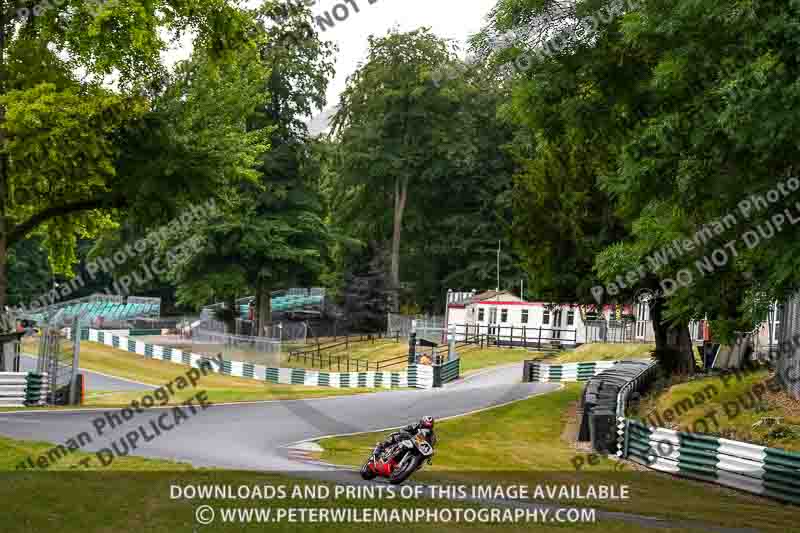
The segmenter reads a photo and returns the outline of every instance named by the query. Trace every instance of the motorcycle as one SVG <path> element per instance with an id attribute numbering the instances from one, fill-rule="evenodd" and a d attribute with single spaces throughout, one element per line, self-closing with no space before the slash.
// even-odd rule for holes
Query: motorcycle
<path id="1" fill-rule="evenodd" d="M 421 429 L 410 439 L 406 439 L 388 447 L 379 455 L 374 451 L 362 467 L 360 472 L 362 479 L 369 480 L 379 477 L 387 478 L 391 484 L 401 484 L 410 477 L 413 473 L 421 468 L 425 462 L 431 465 L 434 452 L 434 447 L 429 443 L 430 429 Z"/>

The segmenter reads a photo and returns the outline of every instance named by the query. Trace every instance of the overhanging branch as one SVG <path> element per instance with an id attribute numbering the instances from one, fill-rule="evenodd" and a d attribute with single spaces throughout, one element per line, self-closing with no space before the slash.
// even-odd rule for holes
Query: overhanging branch
<path id="1" fill-rule="evenodd" d="M 96 209 L 107 209 L 124 207 L 128 205 L 128 201 L 125 197 L 118 194 L 107 194 L 93 198 L 51 206 L 33 215 L 26 221 L 15 226 L 8 234 L 6 244 L 9 247 L 21 240 L 29 233 L 35 229 L 40 225 L 54 218 L 67 215 L 74 213 Z"/>

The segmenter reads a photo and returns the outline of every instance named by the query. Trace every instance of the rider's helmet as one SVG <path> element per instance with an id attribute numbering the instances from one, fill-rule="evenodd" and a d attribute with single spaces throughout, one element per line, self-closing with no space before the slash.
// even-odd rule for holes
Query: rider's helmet
<path id="1" fill-rule="evenodd" d="M 421 428 L 432 430 L 434 426 L 434 421 L 433 417 L 429 416 L 426 416 L 421 419 L 419 424 Z"/>

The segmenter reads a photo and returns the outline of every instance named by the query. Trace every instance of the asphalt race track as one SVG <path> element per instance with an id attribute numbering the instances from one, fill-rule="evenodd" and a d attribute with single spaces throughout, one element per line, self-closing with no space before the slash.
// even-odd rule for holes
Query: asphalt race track
<path id="1" fill-rule="evenodd" d="M 402 426 L 428 414 L 441 419 L 501 405 L 559 389 L 561 385 L 550 383 L 521 383 L 522 365 L 516 364 L 485 370 L 439 389 L 396 391 L 309 400 L 273 401 L 214 405 L 185 420 L 178 426 L 147 443 L 140 441 L 133 455 L 183 461 L 201 467 L 285 472 L 305 478 L 347 484 L 366 484 L 354 470 L 290 458 L 290 447 L 300 442 L 327 436 L 385 430 Z M 99 437 L 91 422 L 110 410 L 96 409 L 0 412 L 0 435 L 20 439 L 62 443 L 85 430 L 94 440 L 81 450 L 90 452 L 109 447 L 127 433 L 167 415 L 168 408 L 152 408 Z M 722 527 L 681 520 L 673 521 L 634 514 L 598 510 L 597 518 L 621 521 L 644 528 L 699 527 L 714 533 L 750 533 L 754 530 Z M 535 509 L 558 508 L 552 504 L 497 500 L 467 500 L 479 503 Z"/>
<path id="2" fill-rule="evenodd" d="M 214 405 L 196 414 L 149 443 L 140 442 L 133 455 L 185 461 L 198 466 L 281 471 L 319 469 L 325 468 L 291 460 L 286 446 L 299 441 L 332 435 L 373 431 L 404 425 L 427 415 L 441 418 L 454 416 L 526 398 L 535 394 L 557 390 L 558 384 L 521 383 L 522 368 L 520 364 L 490 370 L 440 389 L 391 391 L 323 399 L 280 401 Z M 62 443 L 84 430 L 94 438 L 82 451 L 97 451 L 142 425 L 149 426 L 151 420 L 155 421 L 165 411 L 155 408 L 141 413 L 121 426 L 98 436 L 91 422 L 109 409 L 0 413 L 0 435 L 12 438 Z"/>

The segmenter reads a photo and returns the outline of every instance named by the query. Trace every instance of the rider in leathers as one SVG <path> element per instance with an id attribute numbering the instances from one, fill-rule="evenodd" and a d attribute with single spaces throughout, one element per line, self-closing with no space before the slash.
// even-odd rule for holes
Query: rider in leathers
<path id="1" fill-rule="evenodd" d="M 427 438 L 428 442 L 433 446 L 436 442 L 436 437 L 434 431 L 434 421 L 433 417 L 425 416 L 416 424 L 412 424 L 407 426 L 401 430 L 392 434 L 384 441 L 377 445 L 373 453 L 376 458 L 387 448 L 393 444 L 399 443 L 404 440 L 413 439 L 417 432 L 421 429 L 425 429 L 429 430 Z"/>

